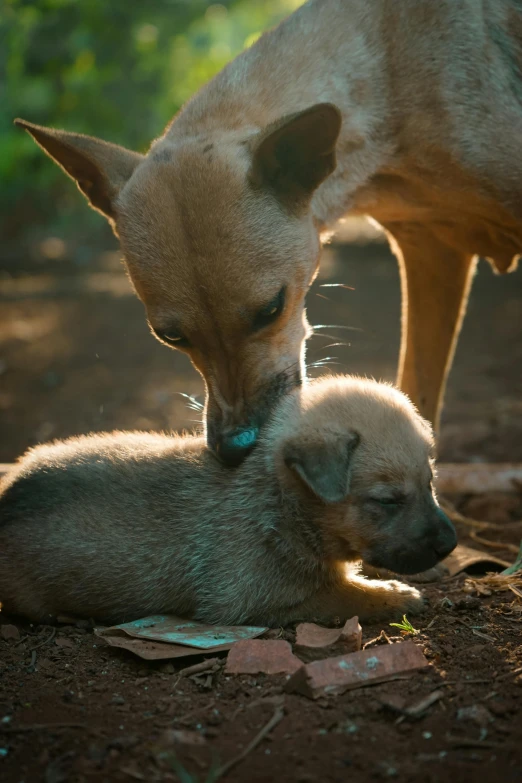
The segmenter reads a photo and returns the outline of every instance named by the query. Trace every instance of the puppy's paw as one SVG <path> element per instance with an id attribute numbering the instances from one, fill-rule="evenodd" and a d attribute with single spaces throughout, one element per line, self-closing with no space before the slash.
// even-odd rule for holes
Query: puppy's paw
<path id="1" fill-rule="evenodd" d="M 370 580 L 352 577 L 352 586 L 360 588 L 352 594 L 357 596 L 357 603 L 352 614 L 358 614 L 361 620 L 378 621 L 399 618 L 404 614 L 413 616 L 422 613 L 425 608 L 425 602 L 420 592 L 417 588 L 403 583 L 397 580 Z"/>
<path id="2" fill-rule="evenodd" d="M 393 609 L 404 614 L 415 615 L 423 613 L 427 607 L 427 602 L 418 589 L 395 580 L 390 580 L 387 584 L 394 598 L 392 603 L 388 598 L 388 605 L 393 604 Z"/>

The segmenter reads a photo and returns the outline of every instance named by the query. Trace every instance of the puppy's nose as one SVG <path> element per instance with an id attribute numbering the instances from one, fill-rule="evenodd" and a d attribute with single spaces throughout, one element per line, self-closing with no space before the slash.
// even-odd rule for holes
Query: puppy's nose
<path id="1" fill-rule="evenodd" d="M 437 537 L 434 548 L 441 560 L 448 556 L 455 548 L 457 544 L 457 538 L 456 531 L 453 524 L 444 512 L 438 506 L 437 511 L 438 524 L 439 528 Z"/>
<path id="2" fill-rule="evenodd" d="M 245 428 L 240 428 L 224 434 L 220 437 L 216 445 L 216 452 L 221 461 L 226 465 L 231 467 L 235 467 L 239 465 L 253 449 L 257 441 L 259 430 L 257 427 L 247 427 Z"/>

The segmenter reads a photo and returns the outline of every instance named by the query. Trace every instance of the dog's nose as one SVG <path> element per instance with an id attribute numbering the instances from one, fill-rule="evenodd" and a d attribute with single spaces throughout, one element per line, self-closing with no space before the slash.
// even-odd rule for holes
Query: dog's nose
<path id="1" fill-rule="evenodd" d="M 253 449 L 257 441 L 259 431 L 257 427 L 248 427 L 246 428 L 239 428 L 221 436 L 216 445 L 216 452 L 221 461 L 228 466 L 234 467 L 240 464 Z"/>
<path id="2" fill-rule="evenodd" d="M 457 537 L 455 528 L 453 524 L 444 512 L 438 506 L 437 511 L 437 515 L 439 528 L 435 546 L 435 551 L 441 560 L 448 556 L 455 548 L 457 544 Z"/>

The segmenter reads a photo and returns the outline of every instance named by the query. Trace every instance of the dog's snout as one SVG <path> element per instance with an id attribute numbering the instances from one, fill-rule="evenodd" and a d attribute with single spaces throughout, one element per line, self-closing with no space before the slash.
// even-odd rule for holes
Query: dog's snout
<path id="1" fill-rule="evenodd" d="M 215 449 L 218 456 L 223 463 L 229 466 L 234 467 L 240 464 L 253 449 L 256 444 L 259 433 L 259 428 L 250 426 L 252 427 L 239 428 L 227 433 L 223 433 L 216 443 Z"/>
<path id="2" fill-rule="evenodd" d="M 454 526 L 450 520 L 439 506 L 437 509 L 437 519 L 438 531 L 434 547 L 436 552 L 440 559 L 443 559 L 449 555 L 455 548 L 457 544 L 457 535 Z"/>

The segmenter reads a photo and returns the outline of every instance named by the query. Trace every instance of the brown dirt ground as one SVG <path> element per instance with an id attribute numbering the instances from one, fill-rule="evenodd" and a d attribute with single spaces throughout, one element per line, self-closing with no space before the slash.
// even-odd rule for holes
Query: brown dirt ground
<path id="1" fill-rule="evenodd" d="M 296 695 L 284 695 L 284 717 L 268 737 L 225 777 L 227 781 L 370 781 L 390 778 L 403 781 L 522 782 L 522 645 L 522 600 L 510 591 L 481 597 L 464 591 L 464 575 L 424 588 L 431 606 L 416 626 L 422 631 L 416 638 L 432 664 L 427 673 L 313 702 Z M 221 765 L 241 752 L 270 719 L 281 696 L 285 678 L 217 675 L 187 678 L 176 673 L 193 659 L 174 664 L 148 663 L 106 646 L 87 629 L 64 625 L 58 629 L 19 623 L 20 641 L 0 641 L 0 779 L 8 783 L 104 781 L 204 781 L 213 759 Z M 139 303 L 133 296 L 111 245 L 107 252 L 72 247 L 61 261 L 46 260 L 38 250 L 20 259 L 14 251 L 2 260 L 0 327 L 0 461 L 11 461 L 31 443 L 82 432 L 115 428 L 190 428 L 192 415 L 176 391 L 201 394 L 201 382 L 184 357 L 163 348 L 149 336 Z M 482 263 L 449 387 L 440 450 L 444 460 L 522 460 L 522 273 L 496 279 Z M 322 275 L 311 294 L 309 309 L 311 323 L 343 324 L 363 331 L 324 330 L 349 342 L 349 347 L 325 348 L 334 338 L 313 338 L 309 355 L 312 360 L 334 354 L 341 364 L 332 368 L 393 378 L 398 342 L 399 300 L 396 266 L 385 246 L 331 248 L 326 254 Z M 479 533 L 499 546 L 483 548 L 512 560 L 506 545 L 517 546 L 522 534 L 522 492 L 454 499 L 461 512 L 496 525 Z M 420 720 L 401 720 L 381 703 L 394 694 L 415 702 L 440 687 L 445 695 Z M 169 729 L 184 729 L 194 744 L 173 742 Z M 317 287 L 328 280 L 355 286 L 355 291 Z M 363 643 L 379 635 L 382 625 L 363 627 Z M 460 526 L 461 542 L 481 546 L 468 537 L 473 528 Z M 458 711 L 476 705 L 475 718 Z M 292 640 L 293 629 L 284 629 L 284 637 Z"/>

